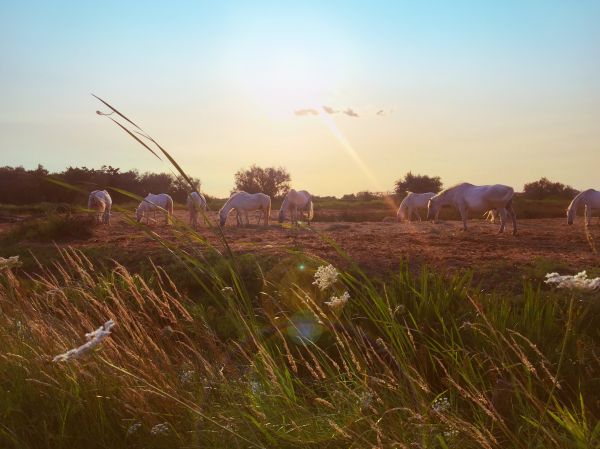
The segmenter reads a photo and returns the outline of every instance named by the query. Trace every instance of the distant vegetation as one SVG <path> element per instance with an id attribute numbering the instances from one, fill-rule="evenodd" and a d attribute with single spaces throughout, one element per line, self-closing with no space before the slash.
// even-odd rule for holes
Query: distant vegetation
<path id="1" fill-rule="evenodd" d="M 402 194 L 408 191 L 416 193 L 437 192 L 441 191 L 443 184 L 439 176 L 434 177 L 430 177 L 426 175 L 415 175 L 410 172 L 408 172 L 404 177 L 396 181 L 395 186 L 395 193 Z"/>
<path id="2" fill-rule="evenodd" d="M 264 193 L 268 195 L 272 198 L 280 197 L 286 194 L 290 188 L 291 177 L 289 173 L 285 168 L 279 167 L 272 167 L 262 168 L 252 164 L 251 168 L 239 170 L 235 175 L 235 186 L 233 191 L 245 191 L 249 193 Z"/>
<path id="3" fill-rule="evenodd" d="M 529 199 L 535 199 L 539 200 L 549 198 L 567 198 L 572 199 L 577 192 L 577 190 L 567 185 L 557 182 L 553 182 L 544 177 L 543 176 L 540 180 L 525 184 L 523 190 L 524 196 Z"/>
<path id="4" fill-rule="evenodd" d="M 22 167 L 0 167 L 0 204 L 15 204 L 20 205 L 44 202 L 63 203 L 82 203 L 87 199 L 87 195 L 49 183 L 46 179 L 49 175 L 72 185 L 81 186 L 89 190 L 117 188 L 132 193 L 143 196 L 149 193 L 169 193 L 176 202 L 184 202 L 190 189 L 188 185 L 182 178 L 166 173 L 140 173 L 136 170 L 122 171 L 111 166 L 103 166 L 99 169 L 92 169 L 85 167 L 70 167 L 61 172 L 51 173 L 40 164 L 36 170 L 27 170 Z M 111 189 L 112 200 L 117 203 L 132 200 L 126 196 Z M 198 186 L 199 180 L 193 179 Z"/>
<path id="5" fill-rule="evenodd" d="M 99 169 L 70 167 L 61 172 L 50 173 L 41 166 L 34 170 L 27 170 L 22 167 L 0 167 L 0 221 L 11 220 L 14 216 L 29 213 L 39 216 L 57 212 L 69 212 L 74 204 L 84 206 L 87 200 L 87 194 L 64 188 L 46 181 L 48 174 L 72 185 L 81 186 L 85 191 L 107 187 L 116 203 L 128 203 L 132 199 L 112 189 L 120 189 L 143 196 L 148 193 L 167 192 L 180 204 L 184 203 L 190 186 L 179 177 L 165 173 L 140 173 L 135 170 L 124 171 L 110 166 L 104 166 Z M 408 190 L 414 192 L 439 191 L 443 186 L 440 177 L 408 173 L 396 182 L 394 193 L 362 191 L 344 195 L 339 198 L 332 196 L 314 196 L 316 212 L 319 221 L 380 221 L 393 214 L 393 209 L 397 207 Z M 516 193 L 515 206 L 518 218 L 541 218 L 562 217 L 569 202 L 578 191 L 567 185 L 542 178 L 537 181 L 525 184 L 523 193 Z M 273 197 L 273 208 L 279 208 L 282 197 L 290 187 L 291 176 L 284 167 L 264 167 L 253 166 L 235 173 L 235 190 L 243 190 L 251 192 L 263 191 Z M 224 200 L 207 196 L 210 209 L 215 210 L 223 206 Z M 458 219 L 455 211 L 444 209 L 441 219 Z M 198 185 L 198 179 L 191 179 Z"/>

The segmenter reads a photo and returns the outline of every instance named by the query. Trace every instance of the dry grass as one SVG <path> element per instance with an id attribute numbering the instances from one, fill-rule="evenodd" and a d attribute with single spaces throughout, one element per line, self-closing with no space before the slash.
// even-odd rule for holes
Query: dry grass
<path id="1" fill-rule="evenodd" d="M 282 270 L 260 280 L 261 293 L 255 297 L 233 260 L 227 280 L 197 260 L 189 266 L 204 292 L 193 299 L 181 293 L 162 269 L 155 266 L 154 275 L 144 279 L 116 265 L 111 272 L 102 273 L 78 251 L 62 250 L 56 263 L 34 279 L 3 270 L 0 291 L 0 372 L 5 393 L 0 399 L 0 442 L 2 447 L 315 447 L 488 447 L 540 448 L 593 447 L 599 444 L 597 393 L 599 385 L 598 296 L 572 298 L 526 288 L 521 298 L 475 297 L 469 291 L 467 278 L 444 279 L 426 271 L 414 279 L 406 269 L 383 284 L 375 285 L 358 271 L 343 274 L 332 290 L 320 293 L 312 283 L 312 275 L 320 262 L 297 257 L 281 262 Z M 82 359 L 57 364 L 50 361 L 54 355 L 81 344 L 83 335 L 111 318 L 118 324 L 100 349 Z M 329 310 L 324 301 L 346 289 L 352 298 L 341 313 Z"/>

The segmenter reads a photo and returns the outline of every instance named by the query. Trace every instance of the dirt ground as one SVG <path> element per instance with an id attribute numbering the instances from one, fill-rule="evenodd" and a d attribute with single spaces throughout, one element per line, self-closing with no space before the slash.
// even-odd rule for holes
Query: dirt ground
<path id="1" fill-rule="evenodd" d="M 521 285 L 523 277 L 543 278 L 548 269 L 574 273 L 585 269 L 591 274 L 600 271 L 600 259 L 594 251 L 595 242 L 600 241 L 600 226 L 596 221 L 586 230 L 581 218 L 572 226 L 568 226 L 565 219 L 534 219 L 520 220 L 518 235 L 514 236 L 509 232 L 498 234 L 498 226 L 481 220 L 470 220 L 468 232 L 463 232 L 458 221 L 400 223 L 392 222 L 314 222 L 310 229 L 291 229 L 288 224 L 283 227 L 274 219 L 268 227 L 254 224 L 244 228 L 235 227 L 235 219 L 232 214 L 223 230 L 231 248 L 237 253 L 284 254 L 291 249 L 299 249 L 306 253 L 319 256 L 334 262 L 343 263 L 342 258 L 324 237 L 332 239 L 369 274 L 384 274 L 397 269 L 402 260 L 408 261 L 413 269 L 428 265 L 449 274 L 466 269 L 472 270 L 476 281 L 488 288 L 502 287 L 502 284 Z M 95 227 L 93 238 L 67 243 L 75 248 L 114 247 L 116 260 L 120 254 L 149 253 L 159 247 L 155 241 L 116 212 L 112 217 L 112 225 Z M 166 237 L 176 235 L 175 226 L 167 226 L 161 221 L 150 225 L 155 232 Z M 218 248 L 221 244 L 215 233 L 204 225 L 198 231 Z M 179 220 L 188 220 L 185 211 L 180 210 L 175 213 Z M 5 223 L 0 226 L 0 234 L 11 227 Z M 213 211 L 211 217 L 216 223 L 216 215 Z M 36 244 L 28 245 L 35 252 Z"/>

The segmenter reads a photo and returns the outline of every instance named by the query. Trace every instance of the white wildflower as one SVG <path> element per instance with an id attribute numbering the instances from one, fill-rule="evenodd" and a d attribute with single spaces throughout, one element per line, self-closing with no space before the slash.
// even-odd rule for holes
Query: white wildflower
<path id="1" fill-rule="evenodd" d="M 333 311 L 341 311 L 347 303 L 350 298 L 350 294 L 346 291 L 340 296 L 339 297 L 333 296 L 329 299 L 331 300 L 324 303 Z"/>
<path id="2" fill-rule="evenodd" d="M 373 402 L 374 398 L 374 396 L 372 392 L 363 392 L 359 397 L 359 403 L 362 408 L 367 408 L 371 406 Z"/>
<path id="3" fill-rule="evenodd" d="M 138 431 L 141 427 L 141 422 L 135 422 L 129 427 L 127 431 L 127 435 L 130 435 Z"/>
<path id="4" fill-rule="evenodd" d="M 448 430 L 443 432 L 443 434 L 446 439 L 450 439 L 456 437 L 459 433 L 459 431 L 455 429 L 451 429 L 453 430 Z"/>
<path id="5" fill-rule="evenodd" d="M 19 260 L 19 256 L 11 256 L 13 257 L 6 258 L 0 257 L 0 270 L 8 269 L 20 266 L 22 264 Z"/>
<path id="6" fill-rule="evenodd" d="M 182 384 L 185 385 L 192 383 L 195 374 L 195 370 L 183 370 L 179 375 L 179 379 Z"/>
<path id="7" fill-rule="evenodd" d="M 232 287 L 228 286 L 225 287 L 221 289 L 221 293 L 223 293 L 225 295 L 229 294 L 233 294 L 234 290 Z"/>
<path id="8" fill-rule="evenodd" d="M 433 411 L 440 413 L 445 411 L 450 408 L 450 403 L 447 397 L 439 397 L 433 402 L 431 407 Z"/>
<path id="9" fill-rule="evenodd" d="M 313 285 L 317 285 L 322 292 L 335 283 L 339 274 L 336 268 L 330 264 L 326 266 L 323 265 L 318 268 L 314 276 L 315 282 L 314 280 Z"/>
<path id="10" fill-rule="evenodd" d="M 169 430 L 169 426 L 167 422 L 163 422 L 165 423 L 161 423 L 157 424 L 151 428 L 150 433 L 153 435 L 162 435 L 167 434 Z"/>
<path id="11" fill-rule="evenodd" d="M 555 285 L 558 288 L 575 289 L 580 290 L 591 291 L 600 289 L 600 277 L 589 279 L 585 270 L 575 275 L 561 275 L 555 272 L 546 274 L 545 284 Z"/>
<path id="12" fill-rule="evenodd" d="M 70 350 L 53 358 L 53 362 L 65 361 L 79 357 L 88 352 L 100 344 L 105 338 L 111 334 L 110 330 L 115 324 L 113 320 L 109 320 L 96 330 L 85 334 L 87 341 L 86 343 L 76 348 Z"/>

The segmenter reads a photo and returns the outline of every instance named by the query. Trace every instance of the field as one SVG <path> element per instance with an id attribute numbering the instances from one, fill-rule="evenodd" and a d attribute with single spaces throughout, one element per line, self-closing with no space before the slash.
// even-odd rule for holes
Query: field
<path id="1" fill-rule="evenodd" d="M 111 226 L 93 225 L 86 213 L 70 206 L 2 207 L 4 222 L 0 224 L 1 257 L 20 255 L 21 266 L 0 269 L 0 432 L 1 448 L 199 448 L 210 447 L 263 448 L 600 448 L 600 320 L 598 292 L 556 290 L 542 283 L 547 272 L 600 274 L 595 244 L 600 235 L 599 224 L 567 226 L 564 218 L 520 219 L 518 236 L 497 233 L 497 226 L 475 218 L 464 233 L 458 221 L 395 223 L 393 210 L 382 201 L 367 207 L 341 202 L 321 203 L 313 226 L 296 228 L 274 222 L 269 226 L 234 227 L 234 216 L 222 230 L 204 225 L 195 234 L 186 225 L 186 211 L 178 206 L 175 223 L 142 225 L 131 221 L 131 205 L 114 212 Z M 101 345 L 77 358 L 52 363 L 53 357 L 85 342 L 84 335 L 110 319 L 117 323 Z M 208 216 L 215 223 L 214 205 Z"/>
<path id="2" fill-rule="evenodd" d="M 289 222 L 284 226 L 278 224 L 276 212 L 272 212 L 271 223 L 267 228 L 253 224 L 248 227 L 236 227 L 233 213 L 223 231 L 231 249 L 238 254 L 250 253 L 260 256 L 280 256 L 293 250 L 344 265 L 344 259 L 327 240 L 332 240 L 355 262 L 371 275 L 386 274 L 396 271 L 402 263 L 408 262 L 414 271 L 426 265 L 438 272 L 450 274 L 472 271 L 476 282 L 490 290 L 505 289 L 520 290 L 524 279 L 542 280 L 546 272 L 557 271 L 572 273 L 587 269 L 590 274 L 600 273 L 595 245 L 600 236 L 600 223 L 596 222 L 586 229 L 580 217 L 573 226 L 567 226 L 565 218 L 522 219 L 518 221 L 519 231 L 516 237 L 511 235 L 509 224 L 506 234 L 498 234 L 498 225 L 479 219 L 470 220 L 468 232 L 462 232 L 460 221 L 442 220 L 435 224 L 427 222 L 397 223 L 393 220 L 393 210 L 381 203 L 375 206 L 361 208 L 339 201 L 329 208 L 325 205 L 318 209 L 319 221 L 325 216 L 326 222 L 316 221 L 310 228 L 290 229 Z M 114 212 L 111 227 L 87 226 L 91 235 L 67 237 L 67 241 L 57 241 L 92 254 L 95 259 L 114 259 L 133 269 L 146 257 L 161 253 L 161 242 L 132 225 L 129 212 Z M 179 224 L 175 226 L 166 226 L 162 217 L 150 226 L 151 230 L 162 237 L 175 243 L 187 224 L 187 212 L 180 206 L 175 214 Z M 18 240 L 19 247 L 46 252 L 53 247 L 52 238 L 45 238 L 42 242 L 25 238 Z M 220 247 L 219 233 L 203 224 L 198 233 L 212 245 Z M 18 224 L 0 223 L 0 238 Z M 207 217 L 215 224 L 218 220 L 217 213 L 209 210 Z M 26 209 L 19 217 L 27 220 L 31 211 Z M 333 221 L 340 216 L 349 217 L 351 221 Z M 357 217 L 364 217 L 369 221 L 357 221 Z M 251 216 L 251 222 L 256 223 L 255 217 Z"/>

